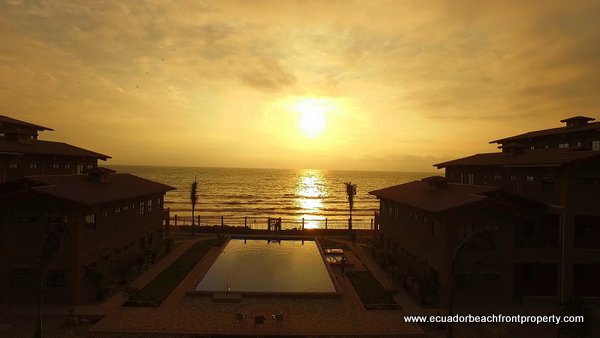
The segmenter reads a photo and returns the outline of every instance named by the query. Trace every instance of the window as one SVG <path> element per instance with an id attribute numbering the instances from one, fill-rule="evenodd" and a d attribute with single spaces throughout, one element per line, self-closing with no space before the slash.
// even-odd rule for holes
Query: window
<path id="1" fill-rule="evenodd" d="M 96 223 L 95 214 L 89 214 L 85 216 L 85 220 L 86 228 L 91 228 L 95 229 L 96 227 Z"/>
<path id="2" fill-rule="evenodd" d="M 456 277 L 456 279 L 455 286 L 457 290 L 462 291 L 470 291 L 472 288 L 472 275 L 470 274 L 461 274 Z"/>
<path id="3" fill-rule="evenodd" d="M 510 181 L 516 181 L 516 177 L 517 179 L 516 175 L 511 175 L 510 177 Z"/>
<path id="4" fill-rule="evenodd" d="M 13 162 L 14 163 L 9 163 L 8 168 L 11 169 L 16 169 L 18 168 L 18 164 Z"/>
<path id="5" fill-rule="evenodd" d="M 25 215 L 21 215 L 19 216 L 18 217 L 18 223 L 23 223 L 21 224 L 28 223 L 36 223 L 37 221 L 37 217 L 33 216 Z"/>
<path id="6" fill-rule="evenodd" d="M 103 217 L 107 217 L 108 215 L 108 211 L 109 210 L 106 209 L 102 210 L 101 214 Z"/>
<path id="7" fill-rule="evenodd" d="M 65 164 L 64 167 L 66 169 L 70 169 L 71 165 L 69 164 Z"/>
<path id="8" fill-rule="evenodd" d="M 46 286 L 51 287 L 64 287 L 65 285 L 65 270 L 50 270 L 47 272 L 46 279 Z"/>
<path id="9" fill-rule="evenodd" d="M 533 182 L 534 180 L 534 176 L 528 175 L 526 178 L 527 182 Z"/>
<path id="10" fill-rule="evenodd" d="M 531 237 L 535 235 L 535 223 L 532 221 L 526 221 L 523 223 L 522 232 L 522 236 Z"/>
<path id="11" fill-rule="evenodd" d="M 140 202 L 139 205 L 139 214 L 142 215 L 145 213 L 145 209 L 144 211 L 145 207 L 144 202 Z"/>
<path id="12" fill-rule="evenodd" d="M 38 163 L 33 162 L 29 164 L 30 168 L 31 169 L 37 169 L 38 167 Z"/>
<path id="13" fill-rule="evenodd" d="M 147 212 L 152 212 L 152 200 L 148 200 L 147 205 Z"/>
<path id="14" fill-rule="evenodd" d="M 473 185 L 474 183 L 474 174 L 468 174 L 468 184 L 469 184 Z"/>
<path id="15" fill-rule="evenodd" d="M 93 164 L 87 164 L 87 169 L 92 169 L 94 167 Z"/>
<path id="16" fill-rule="evenodd" d="M 535 146 L 531 146 L 530 148 L 531 150 L 535 150 Z"/>
<path id="17" fill-rule="evenodd" d="M 121 207 L 116 207 L 115 210 L 116 215 L 117 214 L 121 212 Z"/>
<path id="18" fill-rule="evenodd" d="M 523 266 L 521 273 L 522 273 L 522 280 L 526 282 L 531 282 L 535 280 L 535 273 L 534 268 L 532 264 L 522 264 Z"/>
<path id="19" fill-rule="evenodd" d="M 592 150 L 595 151 L 600 151 L 600 140 L 596 140 L 592 141 Z"/>
<path id="20" fill-rule="evenodd" d="M 60 165 L 59 167 L 59 163 L 55 163 L 57 162 L 53 163 L 53 166 L 52 164 L 53 169 L 59 169 Z"/>
<path id="21" fill-rule="evenodd" d="M 554 178 L 550 177 L 542 177 L 541 182 L 541 190 L 544 192 L 550 192 L 554 190 L 555 181 Z"/>
<path id="22" fill-rule="evenodd" d="M 494 180 L 500 180 L 502 179 L 502 175 L 500 174 L 495 174 L 494 176 Z"/>
<path id="23" fill-rule="evenodd" d="M 579 177 L 576 179 L 578 184 L 585 185 L 590 185 L 595 183 L 595 181 L 593 177 Z"/>
<path id="24" fill-rule="evenodd" d="M 40 279 L 36 279 L 35 276 L 37 273 L 37 271 L 29 269 L 21 268 L 10 269 L 10 286 L 29 286 L 34 285 L 35 281 Z"/>
<path id="25" fill-rule="evenodd" d="M 482 280 L 491 281 L 495 281 L 499 280 L 499 274 L 489 273 L 485 274 L 482 274 L 481 277 Z"/>
<path id="26" fill-rule="evenodd" d="M 544 148 L 547 149 L 549 148 L 549 145 L 545 145 Z"/>
<path id="27" fill-rule="evenodd" d="M 162 210 L 164 206 L 163 203 L 163 199 L 162 197 L 158 199 L 158 204 L 160 209 Z"/>
<path id="28" fill-rule="evenodd" d="M 581 147 L 582 146 L 582 142 L 580 141 L 577 142 L 577 147 Z"/>
<path id="29" fill-rule="evenodd" d="M 439 236 L 440 228 L 440 222 L 438 221 L 433 221 L 431 227 L 431 232 L 432 236 L 437 237 Z"/>
<path id="30" fill-rule="evenodd" d="M 558 147 L 562 149 L 567 148 L 569 147 L 569 143 L 560 143 Z"/>

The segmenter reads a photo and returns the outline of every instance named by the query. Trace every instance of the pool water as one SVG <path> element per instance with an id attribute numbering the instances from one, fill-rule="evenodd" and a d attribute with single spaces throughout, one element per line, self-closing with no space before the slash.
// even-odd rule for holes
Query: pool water
<path id="1" fill-rule="evenodd" d="M 327 293 L 336 292 L 332 280 L 317 246 L 314 240 L 280 240 L 282 241 L 232 239 L 196 287 L 197 291 L 265 292 L 286 293 Z"/>

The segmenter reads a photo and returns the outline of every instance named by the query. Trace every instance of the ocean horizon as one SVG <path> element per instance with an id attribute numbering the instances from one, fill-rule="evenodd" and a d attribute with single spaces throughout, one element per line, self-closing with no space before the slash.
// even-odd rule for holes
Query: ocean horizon
<path id="1" fill-rule="evenodd" d="M 349 170 L 291 169 L 224 168 L 216 167 L 192 167 L 129 165 L 108 165 L 107 167 L 122 173 L 128 173 L 175 187 L 177 190 L 168 192 L 165 197 L 165 208 L 170 208 L 171 216 L 177 215 L 182 220 L 191 218 L 190 187 L 196 176 L 198 181 L 198 201 L 195 214 L 205 219 L 226 218 L 246 218 L 254 219 L 279 218 L 298 221 L 305 220 L 307 227 L 321 227 L 325 219 L 333 223 L 347 222 L 349 209 L 344 182 L 351 182 L 357 185 L 357 194 L 354 199 L 353 222 L 368 224 L 380 206 L 376 197 L 367 193 L 371 191 L 437 174 L 424 172 L 365 171 Z"/>

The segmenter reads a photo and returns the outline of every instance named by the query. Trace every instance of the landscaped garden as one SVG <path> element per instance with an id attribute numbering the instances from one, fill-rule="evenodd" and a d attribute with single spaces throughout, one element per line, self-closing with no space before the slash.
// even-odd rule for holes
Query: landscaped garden
<path id="1" fill-rule="evenodd" d="M 125 305 L 140 306 L 159 306 L 177 286 L 191 271 L 212 247 L 223 245 L 223 239 L 210 239 L 208 240 L 201 240 L 197 242 L 192 246 L 176 260 L 141 289 L 132 289 L 126 290 L 130 300 Z"/>
<path id="2" fill-rule="evenodd" d="M 355 271 L 347 273 L 347 276 L 358 296 L 365 307 L 370 309 L 385 308 L 398 308 L 392 297 L 392 292 L 385 289 L 369 271 Z"/>

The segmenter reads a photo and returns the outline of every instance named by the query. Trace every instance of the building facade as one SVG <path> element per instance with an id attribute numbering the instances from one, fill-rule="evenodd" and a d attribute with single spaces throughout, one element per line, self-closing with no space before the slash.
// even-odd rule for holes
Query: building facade
<path id="1" fill-rule="evenodd" d="M 518 144 L 532 150 L 541 149 L 557 149 L 578 148 L 587 150 L 600 151 L 600 122 L 593 122 L 595 118 L 580 116 L 576 116 L 559 121 L 566 124 L 562 127 L 534 131 L 530 132 L 492 141 L 489 143 L 495 143 L 501 146 L 512 144 Z"/>
<path id="2" fill-rule="evenodd" d="M 163 199 L 166 192 L 175 188 L 127 174 L 118 174 L 103 168 L 94 168 L 84 175 L 30 176 L 0 185 L 0 298 L 0 302 L 24 304 L 32 302 L 37 298 L 40 276 L 40 258 L 48 237 L 55 227 L 62 227 L 63 231 L 56 256 L 51 260 L 46 277 L 46 298 L 48 303 L 69 304 L 83 304 L 92 302 L 118 280 L 118 269 L 124 264 L 130 264 L 141 255 L 158 252 L 164 246 L 167 228 L 168 212 L 163 209 Z M 90 271 L 102 274 L 102 280 L 90 278 Z"/>
<path id="3" fill-rule="evenodd" d="M 480 300 L 485 299 L 484 305 L 493 305 L 494 309 L 510 307 L 512 301 L 513 287 L 512 252 L 491 249 L 514 244 L 513 235 L 520 225 L 527 222 L 540 224 L 540 205 L 493 187 L 450 183 L 443 177 L 431 177 L 370 192 L 380 199 L 380 209 L 375 219 L 380 229 L 378 235 L 381 245 L 380 257 L 385 257 L 385 261 L 403 271 L 399 278 L 423 304 L 447 308 L 451 302 L 452 292 L 461 293 L 460 299 Z M 480 241 L 484 244 L 473 249 L 463 243 Z M 518 202 L 528 205 L 531 209 L 520 206 Z M 495 294 L 489 294 L 490 289 L 496 290 Z"/>
<path id="4" fill-rule="evenodd" d="M 164 246 L 168 229 L 169 211 L 163 207 L 164 196 L 172 187 L 131 175 L 116 173 L 112 170 L 98 167 L 98 160 L 108 160 L 109 156 L 63 143 L 38 140 L 39 133 L 53 129 L 0 115 L 0 303 L 25 304 L 37 302 L 40 282 L 44 278 L 46 303 L 59 304 L 87 304 L 100 297 L 120 280 L 124 280 L 131 270 L 144 264 L 147 259 L 152 260 Z M 47 252 L 55 252 L 48 264 L 43 264 Z"/>
<path id="5" fill-rule="evenodd" d="M 0 115 L 0 183 L 26 176 L 42 175 L 83 174 L 84 171 L 98 166 L 98 160 L 108 160 L 110 156 L 98 153 L 64 143 L 38 140 L 39 133 L 43 131 L 52 131 L 52 129 Z"/>
<path id="6" fill-rule="evenodd" d="M 437 168 L 444 169 L 449 188 L 480 191 L 471 196 L 485 195 L 488 201 L 494 195 L 502 197 L 491 211 L 476 203 L 468 203 L 453 209 L 457 216 L 453 219 L 448 212 L 432 213 L 431 206 L 440 203 L 439 193 L 423 188 L 422 192 L 408 192 L 406 185 L 396 186 L 399 195 L 406 194 L 412 197 L 399 200 L 397 195 L 381 194 L 388 188 L 372 192 L 381 200 L 378 221 L 384 246 L 406 252 L 404 256 L 425 257 L 438 252 L 437 264 L 430 265 L 440 277 L 441 305 L 445 305 L 443 287 L 449 285 L 451 276 L 456 276 L 458 288 L 466 286 L 476 295 L 477 286 L 474 281 L 479 281 L 482 290 L 499 290 L 505 309 L 531 304 L 556 305 L 574 296 L 588 298 L 600 297 L 600 152 L 597 144 L 600 139 L 600 123 L 589 123 L 593 118 L 579 116 L 560 121 L 567 124 L 563 127 L 531 132 L 494 141 L 499 144 L 500 152 L 480 154 L 437 164 Z M 489 269 L 482 266 L 495 259 L 478 259 L 479 263 L 468 268 L 469 260 L 481 254 L 462 254 L 455 265 L 452 261 L 457 249 L 461 252 L 470 246 L 462 242 L 469 233 L 476 234 L 476 229 L 494 224 L 496 245 L 503 250 L 503 268 Z M 411 216 L 407 219 L 402 216 L 416 207 L 414 202 L 419 201 L 418 211 L 428 220 L 431 224 L 415 223 Z M 502 269 L 501 282 L 495 287 L 486 287 L 484 282 L 498 281 L 497 274 Z M 499 212 L 498 205 L 509 206 L 518 213 Z M 451 272 L 453 266 L 467 264 L 466 270 L 461 267 Z M 414 269 L 415 263 L 405 264 L 401 266 Z M 432 234 L 439 234 L 442 239 L 436 239 Z M 423 199 L 414 199 L 419 193 Z M 483 187 L 493 190 L 482 192 Z M 457 194 L 453 199 L 462 200 Z"/>

